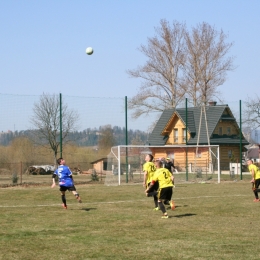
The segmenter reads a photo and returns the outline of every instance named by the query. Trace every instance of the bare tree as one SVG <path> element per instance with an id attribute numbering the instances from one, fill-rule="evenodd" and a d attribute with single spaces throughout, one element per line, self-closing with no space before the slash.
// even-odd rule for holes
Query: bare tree
<path id="1" fill-rule="evenodd" d="M 253 131 L 259 128 L 260 126 L 260 97 L 257 95 L 256 94 L 254 98 L 251 97 L 246 99 L 248 100 L 246 101 L 245 102 L 245 107 L 243 110 L 243 125 L 245 125 L 245 128 L 250 129 L 250 137 L 252 132 Z"/>
<path id="2" fill-rule="evenodd" d="M 186 62 L 184 68 L 184 88 L 186 89 L 188 97 L 191 97 L 194 106 L 205 104 L 212 99 L 219 99 L 220 93 L 217 88 L 225 82 L 227 74 L 227 72 L 233 70 L 233 57 L 226 57 L 230 49 L 233 45 L 233 43 L 226 43 L 227 37 L 222 30 L 218 31 L 213 27 L 207 23 L 204 22 L 196 27 L 193 27 L 191 33 L 186 32 L 185 37 L 186 43 L 185 47 L 186 53 Z"/>
<path id="3" fill-rule="evenodd" d="M 35 134 L 36 139 L 37 143 L 43 145 L 47 145 L 52 151 L 54 155 L 54 159 L 56 160 L 60 145 L 60 100 L 59 95 L 49 95 L 44 93 L 40 98 L 39 102 L 34 104 L 33 110 L 34 114 L 32 118 L 31 117 L 31 122 L 36 129 Z M 64 144 L 70 140 L 67 139 L 69 132 L 76 129 L 76 123 L 79 117 L 77 112 L 73 111 L 68 108 L 67 104 L 63 104 L 61 117 L 62 117 L 62 141 Z"/>
<path id="4" fill-rule="evenodd" d="M 139 50 L 149 59 L 144 66 L 140 66 L 135 70 L 128 70 L 127 73 L 132 77 L 137 78 L 141 78 L 143 81 L 139 91 L 129 102 L 129 108 L 134 110 L 133 118 L 137 118 L 141 115 L 156 111 L 162 111 L 167 108 L 174 107 L 182 100 L 185 93 L 180 86 L 179 74 L 184 61 L 184 52 L 183 54 L 184 39 L 185 25 L 175 22 L 174 21 L 172 26 L 165 20 L 160 20 L 160 28 L 155 28 L 156 36 L 148 39 L 148 46 L 141 45 Z"/>
<path id="5" fill-rule="evenodd" d="M 220 94 L 217 88 L 225 82 L 227 72 L 233 69 L 233 57 L 226 57 L 233 43 L 226 43 L 227 36 L 222 31 L 218 31 L 213 27 L 206 23 L 199 24 L 197 27 L 193 27 L 190 33 L 186 28 L 186 25 L 174 21 L 171 26 L 166 20 L 160 20 L 160 28 L 155 28 L 156 35 L 152 38 L 148 38 L 148 42 L 147 46 L 141 45 L 140 50 L 148 59 L 144 66 L 140 66 L 135 70 L 128 70 L 127 73 L 134 78 L 139 78 L 143 80 L 137 94 L 129 102 L 129 108 L 134 110 L 133 117 L 137 118 L 142 115 L 152 112 L 160 112 L 167 108 L 173 107 L 177 107 L 185 97 L 191 98 L 194 106 L 205 104 L 211 99 L 215 98 L 219 100 Z"/>

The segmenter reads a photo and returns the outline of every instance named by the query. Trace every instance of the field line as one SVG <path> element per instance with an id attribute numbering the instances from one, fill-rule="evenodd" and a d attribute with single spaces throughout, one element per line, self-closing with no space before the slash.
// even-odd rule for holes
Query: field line
<path id="1" fill-rule="evenodd" d="M 68 205 L 87 205 L 106 204 L 110 204 L 125 203 L 129 203 L 144 202 L 150 199 L 148 198 L 144 198 L 146 199 L 132 200 L 122 200 L 118 201 L 94 202 L 84 202 L 80 204 L 74 203 L 68 203 Z M 204 196 L 184 197 L 181 198 L 177 197 L 173 197 L 173 199 L 174 201 L 191 199 L 205 199 L 218 198 L 237 197 L 248 197 L 251 195 L 233 194 L 235 195 L 216 196 L 210 195 L 212 196 Z M 55 204 L 49 204 L 29 205 L 0 205 L 0 208 L 21 208 L 26 207 L 30 208 L 37 207 L 54 207 L 59 206 L 63 203 L 59 203 Z"/>

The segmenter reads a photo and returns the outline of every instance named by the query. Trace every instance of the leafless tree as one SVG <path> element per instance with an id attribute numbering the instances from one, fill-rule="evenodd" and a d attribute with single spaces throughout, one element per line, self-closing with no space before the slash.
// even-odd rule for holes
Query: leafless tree
<path id="1" fill-rule="evenodd" d="M 212 99 L 219 99 L 220 93 L 217 88 L 225 82 L 227 74 L 227 72 L 233 70 L 233 57 L 227 57 L 228 52 L 233 45 L 233 43 L 226 43 L 227 36 L 222 30 L 218 31 L 212 26 L 204 22 L 195 27 L 192 28 L 191 32 L 186 32 L 185 37 L 186 43 L 185 48 L 186 52 L 186 62 L 183 68 L 184 74 L 184 88 L 186 89 L 188 97 L 192 99 L 194 107 L 195 106 L 208 103 Z"/>
<path id="2" fill-rule="evenodd" d="M 128 70 L 127 73 L 132 77 L 137 78 L 141 78 L 143 81 L 139 91 L 129 102 L 129 108 L 134 110 L 133 118 L 137 118 L 141 115 L 156 111 L 162 111 L 167 108 L 176 106 L 182 99 L 185 93 L 181 87 L 180 89 L 180 76 L 179 74 L 184 61 L 184 52 L 183 54 L 184 39 L 185 25 L 175 22 L 174 21 L 172 26 L 165 20 L 161 20 L 160 27 L 155 28 L 156 36 L 148 39 L 148 46 L 141 45 L 139 50 L 149 59 L 144 66 L 140 66 L 134 70 Z"/>
<path id="3" fill-rule="evenodd" d="M 217 88 L 225 82 L 226 78 L 227 72 L 233 69 L 233 57 L 226 57 L 233 43 L 226 43 L 227 37 L 222 30 L 218 31 L 213 27 L 206 23 L 199 24 L 197 27 L 193 27 L 190 33 L 186 28 L 186 25 L 174 21 L 171 26 L 166 20 L 161 20 L 159 28 L 155 28 L 156 35 L 152 38 L 148 38 L 148 42 L 147 46 L 141 45 L 140 50 L 148 59 L 144 66 L 140 66 L 134 70 L 128 70 L 127 72 L 131 77 L 143 79 L 138 93 L 129 101 L 129 108 L 134 110 L 133 117 L 137 118 L 142 115 L 152 112 L 160 112 L 167 108 L 173 107 L 177 107 L 185 97 L 191 98 L 194 106 L 205 104 L 211 99 L 215 98 L 219 100 L 220 94 Z"/>
<path id="4" fill-rule="evenodd" d="M 245 108 L 243 108 L 243 124 L 246 128 L 251 130 L 251 131 L 250 135 L 252 132 L 260 127 L 260 97 L 257 95 L 255 95 L 254 98 L 251 97 L 247 99 L 244 103 L 245 104 Z"/>
<path id="5" fill-rule="evenodd" d="M 62 119 L 60 122 L 60 100 L 59 95 L 54 94 L 50 95 L 44 93 L 40 98 L 39 102 L 35 103 L 33 109 L 34 114 L 31 120 L 32 125 L 36 128 L 35 135 L 35 141 L 39 144 L 43 145 L 47 145 L 53 151 L 55 161 L 60 147 L 60 123 L 62 120 L 62 141 L 64 144 L 70 140 L 67 139 L 69 132 L 75 130 L 77 121 L 79 117 L 77 112 L 69 109 L 67 104 L 62 104 L 62 111 L 61 115 Z"/>

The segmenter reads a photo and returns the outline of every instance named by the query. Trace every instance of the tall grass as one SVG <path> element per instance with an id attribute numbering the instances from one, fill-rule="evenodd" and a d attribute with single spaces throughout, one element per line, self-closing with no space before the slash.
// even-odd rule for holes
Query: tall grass
<path id="1" fill-rule="evenodd" d="M 259 259 L 258 222 L 259 224 L 260 203 L 254 203 L 250 184 L 247 180 L 217 184 L 177 184 L 173 196 L 177 207 L 173 212 L 168 208 L 169 219 L 161 219 L 161 213 L 153 210 L 153 200 L 144 196 L 144 191 L 142 185 L 105 186 L 100 184 L 82 185 L 77 185 L 77 189 L 84 202 L 79 205 L 71 193 L 67 193 L 68 209 L 64 210 L 61 206 L 61 201 L 58 188 L 43 187 L 26 187 L 4 188 L 0 189 L 0 220 L 1 224 L 0 239 L 1 259 L 27 259 L 51 259 L 78 259 L 177 259 L 242 259 Z"/>

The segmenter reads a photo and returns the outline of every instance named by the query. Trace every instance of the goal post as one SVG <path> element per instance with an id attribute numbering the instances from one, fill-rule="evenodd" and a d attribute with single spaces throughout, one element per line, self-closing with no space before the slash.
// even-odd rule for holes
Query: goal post
<path id="1" fill-rule="evenodd" d="M 220 183 L 220 154 L 219 145 L 177 145 L 157 146 L 125 145 L 113 146 L 107 159 L 108 163 L 108 169 L 105 182 L 106 185 L 119 185 L 130 182 L 138 183 L 143 181 L 143 174 L 142 167 L 145 162 L 144 158 L 146 154 L 151 154 L 154 156 L 154 160 L 166 158 L 170 158 L 174 163 L 176 171 L 175 176 L 180 182 L 191 181 L 201 182 L 205 181 L 214 180 Z"/>

